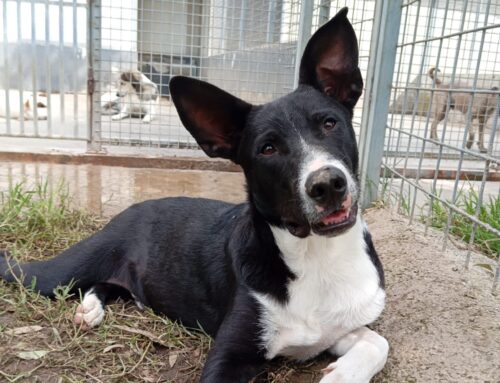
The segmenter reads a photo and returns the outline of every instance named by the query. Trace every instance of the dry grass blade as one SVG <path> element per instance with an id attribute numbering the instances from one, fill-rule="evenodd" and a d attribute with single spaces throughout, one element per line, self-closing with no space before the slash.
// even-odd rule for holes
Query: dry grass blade
<path id="1" fill-rule="evenodd" d="M 39 331 L 43 329 L 43 327 L 41 326 L 36 325 L 32 326 L 26 326 L 9 329 L 5 331 L 5 334 L 13 336 L 17 335 L 21 335 Z"/>
<path id="2" fill-rule="evenodd" d="M 139 329 L 128 327 L 130 326 L 120 325 L 114 325 L 112 326 L 123 331 L 135 334 L 141 335 L 147 338 L 153 342 L 153 343 L 169 348 L 174 347 L 173 343 L 165 342 L 151 332 Z"/>

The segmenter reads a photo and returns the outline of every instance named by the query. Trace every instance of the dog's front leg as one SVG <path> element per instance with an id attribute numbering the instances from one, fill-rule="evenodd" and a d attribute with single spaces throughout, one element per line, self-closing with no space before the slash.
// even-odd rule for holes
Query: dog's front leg
<path id="1" fill-rule="evenodd" d="M 339 356 L 338 360 L 325 368 L 326 375 L 321 379 L 320 383 L 334 383 L 338 382 L 355 383 L 368 383 L 376 373 L 380 371 L 386 363 L 389 347 L 387 340 L 375 332 L 366 327 L 362 327 L 346 335 L 337 342 L 330 350 L 330 352 Z"/>
<path id="2" fill-rule="evenodd" d="M 127 106 L 124 106 L 120 111 L 119 113 L 112 116 L 111 119 L 117 121 L 115 120 L 120 120 L 125 118 L 129 116 L 130 115 L 129 110 Z"/>
<path id="3" fill-rule="evenodd" d="M 246 292 L 241 291 L 237 293 L 231 310 L 226 316 L 215 338 L 215 344 L 210 352 L 201 377 L 200 383 L 247 383 L 260 372 L 266 362 L 263 349 L 260 344 L 259 336 L 258 313 L 255 300 Z"/>

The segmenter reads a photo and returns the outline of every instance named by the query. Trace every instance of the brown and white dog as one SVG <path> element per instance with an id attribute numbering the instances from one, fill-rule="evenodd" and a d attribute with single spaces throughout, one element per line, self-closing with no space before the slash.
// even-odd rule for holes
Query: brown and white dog
<path id="1" fill-rule="evenodd" d="M 489 117 L 495 112 L 496 106 L 496 100 L 499 88 L 495 87 L 489 89 L 493 93 L 484 93 L 474 94 L 472 93 L 448 91 L 448 90 L 469 88 L 469 85 L 456 82 L 455 83 L 445 84 L 437 77 L 436 73 L 440 70 L 432 66 L 428 72 L 428 76 L 435 82 L 437 90 L 441 89 L 447 91 L 436 91 L 432 100 L 432 115 L 434 119 L 431 126 L 431 138 L 437 141 L 437 125 L 445 118 L 448 101 L 448 93 L 450 98 L 450 108 L 457 110 L 466 116 L 469 111 L 469 107 L 471 108 L 470 112 L 471 120 L 477 119 L 479 124 L 479 138 L 478 145 L 480 152 L 488 152 L 484 145 L 484 126 Z M 471 126 L 466 146 L 469 150 L 474 143 L 475 131 Z"/>
<path id="2" fill-rule="evenodd" d="M 22 119 L 27 120 L 35 120 L 35 114 L 37 120 L 47 120 L 47 96 L 43 93 L 37 93 L 36 102 L 35 104 L 35 98 L 32 92 L 22 92 L 22 96 L 18 90 L 8 90 L 8 106 L 7 103 L 7 93 L 5 89 L 0 89 L 0 117 L 7 117 L 20 120 Z M 36 115 L 35 112 L 35 107 L 36 109 Z M 22 98 L 20 102 L 20 97 Z"/>
<path id="3" fill-rule="evenodd" d="M 143 122 L 148 123 L 152 121 L 157 109 L 159 105 L 159 93 L 157 85 L 148 78 L 142 73 L 136 70 L 123 71 L 120 76 L 117 93 L 116 94 L 120 99 L 120 112 L 112 117 L 112 120 L 119 120 L 133 116 L 141 116 Z"/>

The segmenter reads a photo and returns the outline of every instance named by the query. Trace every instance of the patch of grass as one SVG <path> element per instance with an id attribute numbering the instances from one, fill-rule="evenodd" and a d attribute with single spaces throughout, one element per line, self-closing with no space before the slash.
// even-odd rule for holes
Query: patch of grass
<path id="1" fill-rule="evenodd" d="M 97 218 L 72 207 L 67 185 L 63 182 L 59 182 L 53 190 L 47 181 L 30 186 L 24 182 L 13 185 L 8 191 L 0 193 L 0 248 L 8 248 L 22 258 L 34 259 L 57 253 L 74 243 L 86 237 L 103 224 Z"/>
<path id="2" fill-rule="evenodd" d="M 57 287 L 55 300 L 51 300 L 18 283 L 7 284 L 0 279 L 0 382 L 166 382 L 185 383 L 197 381 L 212 342 L 211 338 L 199 330 L 188 329 L 148 310 L 140 311 L 133 303 L 120 301 L 108 305 L 104 322 L 95 329 L 84 331 L 73 323 L 78 296 L 72 296 L 67 286 Z M 102 227 L 103 221 L 85 212 L 73 208 L 66 184 L 61 183 L 53 189 L 45 182 L 31 187 L 25 183 L 15 185 L 0 195 L 0 249 L 9 249 L 18 260 L 42 259 L 53 256 Z M 322 375 L 320 370 L 333 360 L 329 357 L 317 361 L 302 364 L 281 360 L 274 363 L 255 380 L 260 383 L 317 382 Z"/>
<path id="3" fill-rule="evenodd" d="M 431 213 L 430 217 L 422 217 L 422 220 L 429 220 L 431 226 L 441 229 L 445 228 L 450 220 L 450 225 L 449 232 L 466 242 L 469 242 L 475 226 L 474 244 L 478 250 L 487 255 L 494 258 L 500 254 L 500 238 L 493 233 L 475 224 L 464 215 L 452 212 L 447 208 L 445 204 L 436 199 L 432 199 L 431 204 Z M 494 196 L 490 196 L 488 200 L 484 200 L 479 208 L 478 219 L 496 229 L 500 231 L 500 195 Z M 476 190 L 471 187 L 466 190 L 460 191 L 456 200 L 455 205 L 474 217 L 480 200 Z"/>

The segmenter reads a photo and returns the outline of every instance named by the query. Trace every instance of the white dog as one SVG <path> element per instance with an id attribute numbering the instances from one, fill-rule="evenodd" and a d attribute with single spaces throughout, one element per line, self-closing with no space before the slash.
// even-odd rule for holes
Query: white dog
<path id="1" fill-rule="evenodd" d="M 154 83 L 142 73 L 136 70 L 121 72 L 117 91 L 116 95 L 120 98 L 120 109 L 119 113 L 113 116 L 111 120 L 118 120 L 137 115 L 142 116 L 142 121 L 146 123 L 151 122 L 156 111 L 159 105 L 159 93 L 157 85 Z"/>
<path id="2" fill-rule="evenodd" d="M 38 120 L 47 120 L 47 99 L 46 95 L 42 93 L 38 93 L 36 99 L 36 105 L 34 96 L 32 92 L 22 92 L 22 107 L 20 100 L 20 94 L 18 90 L 9 90 L 8 92 L 9 96 L 8 105 L 7 107 L 7 99 L 6 90 L 0 88 L 0 117 L 7 117 L 7 108 L 8 106 L 9 117 L 15 119 L 33 120 L 35 117 L 35 113 L 34 109 L 36 108 L 36 115 Z"/>

